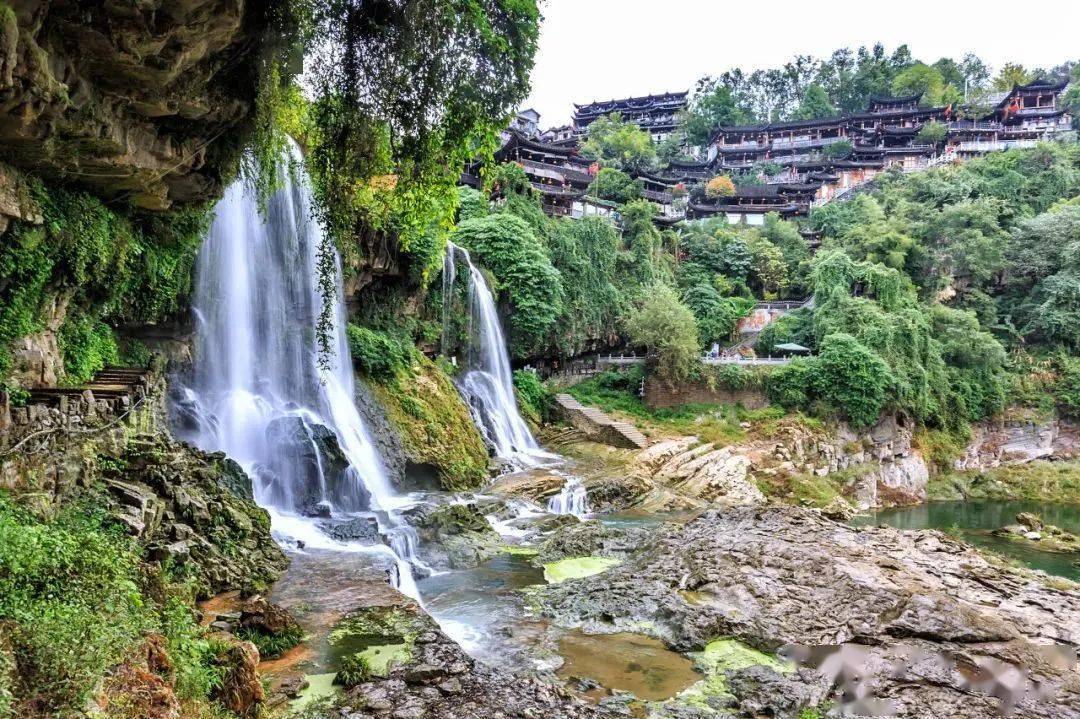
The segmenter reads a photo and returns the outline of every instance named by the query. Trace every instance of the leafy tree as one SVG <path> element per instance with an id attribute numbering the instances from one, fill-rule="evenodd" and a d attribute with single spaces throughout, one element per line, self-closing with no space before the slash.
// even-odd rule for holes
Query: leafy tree
<path id="1" fill-rule="evenodd" d="M 694 314 L 681 303 L 673 290 L 666 285 L 656 284 L 649 289 L 640 309 L 633 312 L 627 320 L 628 335 L 635 345 L 645 347 L 651 357 L 656 357 L 658 375 L 672 382 L 679 382 L 688 378 L 697 371 L 699 360 L 699 334 Z"/>
<path id="2" fill-rule="evenodd" d="M 823 156 L 829 159 L 843 159 L 848 157 L 852 154 L 854 147 L 851 141 L 847 140 L 841 140 L 825 146 L 821 151 Z"/>
<path id="3" fill-rule="evenodd" d="M 829 97 L 825 89 L 820 85 L 815 83 L 808 86 L 800 102 L 799 106 L 792 115 L 791 119 L 816 119 L 836 116 L 838 112 Z"/>
<path id="4" fill-rule="evenodd" d="M 948 129 L 947 124 L 932 120 L 923 125 L 919 130 L 917 134 L 917 139 L 923 144 L 927 144 L 935 146 L 939 146 L 946 140 L 948 133 Z"/>
<path id="5" fill-rule="evenodd" d="M 788 276 L 788 268 L 782 251 L 766 239 L 755 233 L 749 237 L 747 243 L 752 259 L 753 275 L 764 298 L 774 298 L 787 288 L 789 283 Z"/>
<path id="6" fill-rule="evenodd" d="M 702 347 L 707 347 L 714 342 L 724 342 L 732 337 L 739 320 L 750 312 L 754 305 L 753 300 L 739 297 L 723 297 L 712 284 L 700 283 L 690 288 L 683 293 L 682 301 L 691 311 L 696 319 Z"/>
<path id="7" fill-rule="evenodd" d="M 657 160 L 656 149 L 649 134 L 640 129 L 634 123 L 622 120 L 620 113 L 612 113 L 596 120 L 589 125 L 587 138 L 580 151 L 583 157 L 600 160 L 612 167 L 629 172 L 646 172 L 655 166 Z"/>
<path id="8" fill-rule="evenodd" d="M 955 86 L 947 84 L 938 69 L 920 62 L 906 68 L 897 74 L 892 83 L 892 90 L 895 95 L 902 96 L 917 94 L 922 95 L 922 103 L 933 106 L 957 102 L 962 99 L 961 93 Z"/>
<path id="9" fill-rule="evenodd" d="M 611 167 L 605 167 L 600 169 L 595 178 L 589 187 L 589 194 L 601 199 L 619 203 L 624 203 L 641 198 L 643 193 L 643 181 L 638 178 L 633 178 L 625 172 Z"/>
<path id="10" fill-rule="evenodd" d="M 699 80 L 686 112 L 682 118 L 682 126 L 690 145 L 704 146 L 715 128 L 722 125 L 740 125 L 750 123 L 753 119 L 737 103 L 732 89 L 713 78 L 706 77 Z"/>
<path id="11" fill-rule="evenodd" d="M 708 181 L 705 191 L 707 197 L 714 200 L 725 197 L 732 197 L 735 193 L 735 186 L 731 178 L 725 175 L 719 175 Z"/>
<path id="12" fill-rule="evenodd" d="M 545 248 L 525 221 L 513 214 L 500 213 L 466 220 L 459 224 L 450 237 L 454 243 L 472 250 L 477 261 L 494 275 L 501 298 L 509 307 L 511 351 L 516 356 L 525 357 L 542 348 L 549 332 L 559 313 L 562 297 L 562 290 L 558 272 L 552 265 Z"/>
<path id="13" fill-rule="evenodd" d="M 1005 63 L 995 77 L 992 83 L 993 90 L 1004 91 L 1010 90 L 1016 85 L 1021 85 L 1026 84 L 1032 81 L 1033 77 L 1021 64 L 1013 63 Z"/>
<path id="14" fill-rule="evenodd" d="M 854 428 L 865 428 L 871 426 L 877 421 L 886 403 L 886 392 L 891 380 L 891 374 L 888 366 L 879 356 L 849 334 L 838 333 L 828 335 L 822 340 L 820 353 L 815 362 L 814 390 L 817 395 L 843 413 Z"/>

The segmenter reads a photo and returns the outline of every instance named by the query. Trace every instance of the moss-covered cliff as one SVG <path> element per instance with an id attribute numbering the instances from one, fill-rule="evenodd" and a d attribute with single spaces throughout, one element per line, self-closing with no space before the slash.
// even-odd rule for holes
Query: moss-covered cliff
<path id="1" fill-rule="evenodd" d="M 486 481 L 488 474 L 488 451 L 467 407 L 447 374 L 435 363 L 416 352 L 410 362 L 381 377 L 368 377 L 367 383 L 377 401 L 384 410 L 391 429 L 400 440 L 408 466 L 413 475 L 431 474 L 443 488 L 456 490 L 476 488 Z"/>

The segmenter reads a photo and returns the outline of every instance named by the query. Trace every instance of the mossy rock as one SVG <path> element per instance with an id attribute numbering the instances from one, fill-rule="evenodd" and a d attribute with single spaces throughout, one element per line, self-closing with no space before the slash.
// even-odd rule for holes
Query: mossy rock
<path id="1" fill-rule="evenodd" d="M 477 488 L 487 482 L 489 454 L 470 412 L 451 380 L 435 363 L 419 355 L 410 367 L 398 370 L 390 378 L 368 378 L 369 386 L 386 413 L 388 419 L 400 438 L 408 459 L 413 464 L 434 467 L 439 484 L 445 489 L 455 491 Z"/>

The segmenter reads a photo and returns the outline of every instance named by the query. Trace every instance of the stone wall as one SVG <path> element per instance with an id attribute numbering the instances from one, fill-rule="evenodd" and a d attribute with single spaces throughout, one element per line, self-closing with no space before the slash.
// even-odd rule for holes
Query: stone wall
<path id="1" fill-rule="evenodd" d="M 644 403 L 651 408 L 671 407 L 686 404 L 715 404 L 740 405 L 748 409 L 758 409 L 769 405 L 767 397 L 762 389 L 754 388 L 746 388 L 734 389 L 719 385 L 712 387 L 704 381 L 689 382 L 674 386 L 654 376 L 650 376 L 645 380 L 644 393 Z"/>

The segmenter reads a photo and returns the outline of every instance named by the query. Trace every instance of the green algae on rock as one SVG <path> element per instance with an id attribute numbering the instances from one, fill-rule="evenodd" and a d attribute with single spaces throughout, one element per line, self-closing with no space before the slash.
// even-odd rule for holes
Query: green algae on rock
<path id="1" fill-rule="evenodd" d="M 756 650 L 734 639 L 718 639 L 708 643 L 701 652 L 692 654 L 697 668 L 705 675 L 704 679 L 680 694 L 677 700 L 694 705 L 705 705 L 707 697 L 728 694 L 727 671 L 743 669 L 753 666 L 763 666 L 780 673 L 789 673 L 795 670 L 793 666 L 773 656 Z"/>
<path id="2" fill-rule="evenodd" d="M 558 584 L 568 580 L 584 578 L 601 573 L 612 567 L 620 564 L 620 560 L 607 557 L 588 556 L 560 560 L 544 564 L 544 579 L 551 584 Z"/>

